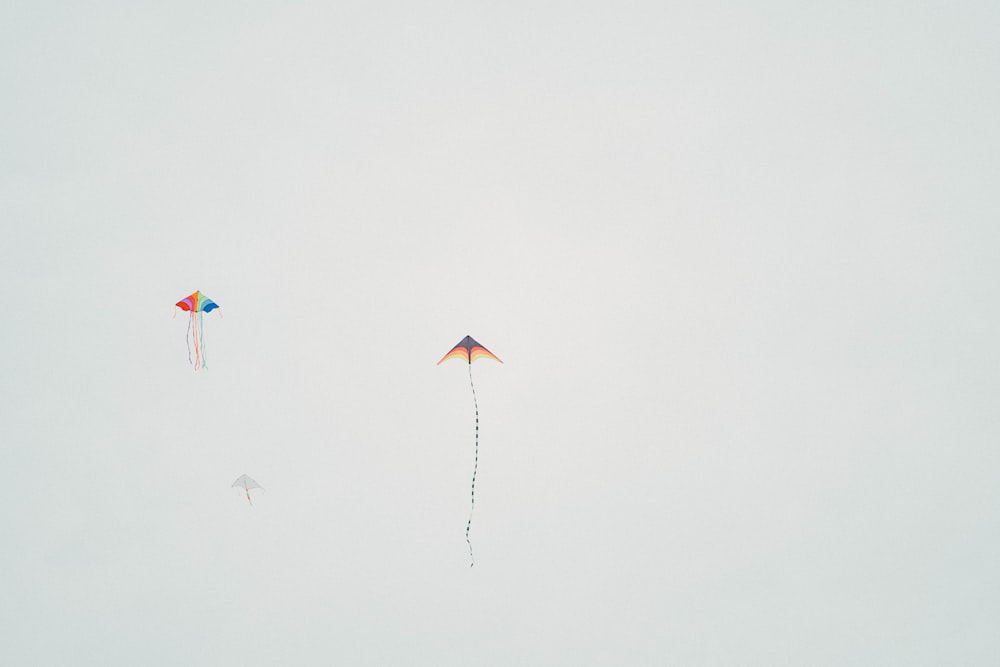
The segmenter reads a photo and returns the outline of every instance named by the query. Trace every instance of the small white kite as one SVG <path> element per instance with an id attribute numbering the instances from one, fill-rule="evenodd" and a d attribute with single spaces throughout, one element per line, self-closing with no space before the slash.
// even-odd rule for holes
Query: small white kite
<path id="1" fill-rule="evenodd" d="M 245 490 L 248 501 L 252 507 L 253 503 L 249 492 L 251 489 L 256 489 L 258 488 L 264 490 L 262 486 L 257 483 L 256 481 L 245 474 L 238 477 L 232 485 L 232 487 L 241 488 Z"/>

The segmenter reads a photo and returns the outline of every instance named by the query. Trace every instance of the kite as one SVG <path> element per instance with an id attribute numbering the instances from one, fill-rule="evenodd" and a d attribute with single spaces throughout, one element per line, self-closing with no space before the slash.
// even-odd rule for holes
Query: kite
<path id="1" fill-rule="evenodd" d="M 253 505 L 249 490 L 259 488 L 263 490 L 263 487 L 259 485 L 256 481 L 244 474 L 235 480 L 231 487 L 235 487 L 244 489 L 249 503 L 252 507 Z"/>
<path id="2" fill-rule="evenodd" d="M 475 459 L 471 487 L 471 507 L 466 529 L 466 539 L 470 552 L 470 567 L 474 566 L 474 559 L 472 547 L 469 535 L 471 526 L 472 515 L 474 511 L 476 474 L 478 466 L 478 448 L 479 418 L 478 407 L 472 375 L 471 365 L 473 361 L 482 358 L 488 358 L 503 363 L 500 359 L 472 338 L 467 336 L 439 361 L 438 365 L 449 359 L 459 359 L 466 360 L 468 364 L 470 384 L 474 401 L 475 415 Z"/>
<path id="3" fill-rule="evenodd" d="M 206 367 L 206 350 L 204 342 L 202 319 L 202 312 L 209 313 L 213 310 L 220 308 L 217 304 L 199 291 L 197 291 L 174 304 L 190 314 L 187 336 L 189 363 L 193 364 L 195 370 Z M 194 338 L 194 347 L 195 355 L 193 361 L 191 357 L 191 338 Z"/>

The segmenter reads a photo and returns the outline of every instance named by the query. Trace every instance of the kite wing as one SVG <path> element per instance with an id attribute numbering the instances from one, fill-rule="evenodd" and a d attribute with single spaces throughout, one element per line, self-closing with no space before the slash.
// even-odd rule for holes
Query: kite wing
<path id="1" fill-rule="evenodd" d="M 470 364 L 474 361 L 480 358 L 489 358 L 501 363 L 504 363 L 487 349 L 472 338 L 467 335 L 438 362 L 438 365 L 449 359 L 455 358 L 465 360 Z"/>
<path id="2" fill-rule="evenodd" d="M 196 292 L 176 303 L 175 305 L 185 311 L 196 312 L 210 312 L 219 307 L 216 303 L 199 291 Z"/>
<path id="3" fill-rule="evenodd" d="M 264 488 L 254 480 L 245 474 L 243 474 L 233 482 L 232 487 L 244 488 L 246 490 L 257 488 Z"/>

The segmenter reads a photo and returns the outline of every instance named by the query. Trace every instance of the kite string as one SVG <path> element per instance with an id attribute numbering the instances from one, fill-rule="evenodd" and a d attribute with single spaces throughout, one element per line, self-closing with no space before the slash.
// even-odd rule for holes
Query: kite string
<path id="1" fill-rule="evenodd" d="M 470 553 L 470 567 L 474 567 L 474 557 L 470 537 L 471 521 L 475 505 L 475 485 L 478 466 L 478 440 L 479 424 L 478 405 L 472 375 L 470 359 L 469 366 L 469 372 L 470 384 L 474 401 L 475 413 L 475 454 L 474 469 L 472 477 L 471 490 L 471 507 L 466 529 L 466 538 Z"/>

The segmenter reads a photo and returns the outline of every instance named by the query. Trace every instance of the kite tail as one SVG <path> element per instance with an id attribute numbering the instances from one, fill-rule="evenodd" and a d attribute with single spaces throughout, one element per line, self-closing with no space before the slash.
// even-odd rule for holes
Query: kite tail
<path id="1" fill-rule="evenodd" d="M 250 506 L 253 506 L 252 500 L 250 495 L 249 492 L 249 488 L 245 489 L 248 500 L 248 501 L 250 504 Z"/>
<path id="2" fill-rule="evenodd" d="M 194 313 L 190 313 L 188 328 L 187 330 L 186 337 L 187 348 L 188 352 L 189 364 L 192 364 L 191 351 L 191 336 L 194 319 Z"/>
<path id="3" fill-rule="evenodd" d="M 479 422 L 478 407 L 473 380 L 472 381 L 471 361 L 469 361 L 469 370 L 470 384 L 474 401 L 475 413 L 475 459 L 471 487 L 471 507 L 466 529 L 466 539 L 470 552 L 470 567 L 474 567 L 474 556 L 469 534 L 471 526 L 471 521 L 474 510 L 475 502 L 475 489 L 476 475 L 478 467 L 478 442 Z"/>
<path id="4" fill-rule="evenodd" d="M 200 328 L 201 322 L 200 317 L 200 313 L 196 313 L 192 312 L 192 327 L 193 325 L 192 337 L 194 344 L 195 353 L 194 368 L 197 371 L 201 365 L 200 332 Z"/>
<path id="5" fill-rule="evenodd" d="M 207 350 L 204 343 L 203 314 L 200 310 L 198 313 L 198 320 L 201 354 L 201 367 L 206 369 L 206 358 Z"/>

